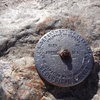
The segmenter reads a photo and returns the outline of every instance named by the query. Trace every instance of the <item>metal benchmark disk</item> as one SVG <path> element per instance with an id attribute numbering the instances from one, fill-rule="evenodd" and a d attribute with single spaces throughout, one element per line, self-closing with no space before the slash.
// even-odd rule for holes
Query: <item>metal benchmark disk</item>
<path id="1" fill-rule="evenodd" d="M 44 35 L 39 41 L 36 46 L 35 51 L 35 55 L 34 55 L 36 67 L 39 73 L 44 79 L 50 83 L 55 85 L 57 86 L 66 87 L 73 86 L 80 83 L 81 82 L 88 76 L 92 68 L 93 64 L 93 59 L 92 52 L 88 44 L 85 39 L 84 39 L 79 35 L 75 32 L 70 30 L 64 29 L 56 29 L 58 30 L 53 30 Z"/>

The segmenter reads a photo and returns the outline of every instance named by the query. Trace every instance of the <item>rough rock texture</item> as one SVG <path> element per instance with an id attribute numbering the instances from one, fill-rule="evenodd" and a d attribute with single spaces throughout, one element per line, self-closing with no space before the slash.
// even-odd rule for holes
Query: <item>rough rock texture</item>
<path id="1" fill-rule="evenodd" d="M 43 96 L 42 100 L 100 100 L 100 48 L 100 0 L 1 0 L 0 3 L 0 59 L 6 61 L 10 62 L 13 60 L 19 59 L 19 60 L 26 56 L 30 57 L 34 57 L 34 48 L 37 42 L 40 38 L 42 35 L 51 30 L 61 28 L 65 28 L 69 29 L 74 30 L 84 37 L 89 43 L 93 51 L 94 59 L 95 59 L 94 66 L 93 70 L 88 78 L 81 84 L 77 86 L 70 88 L 60 88 L 52 86 L 47 83 L 45 83 L 46 89 L 41 92 L 41 88 L 40 91 L 41 93 L 45 93 L 40 95 Z M 8 97 L 8 92 L 5 90 L 9 88 L 4 86 L 5 87 L 0 90 L 1 91 L 2 91 L 1 95 L 4 95 L 3 91 L 5 92 Z M 25 100 L 29 100 L 30 100 L 31 94 L 30 92 L 29 94 L 26 98 L 25 96 Z M 5 83 L 5 81 L 8 81 L 8 79 L 2 78 L 2 75 L 0 79 L 4 81 L 1 83 Z M 33 91 L 34 94 L 34 87 L 32 87 L 33 90 L 28 89 L 30 90 L 27 92 Z M 18 98 L 12 94 L 15 98 L 14 100 L 17 100 Z M 12 75 L 9 77 L 14 77 L 16 75 Z M 23 96 L 20 96 L 20 99 L 24 98 Z M 20 69 L 19 65 L 17 65 L 18 69 Z M 11 83 L 9 81 L 8 85 L 13 83 Z M 33 76 L 34 72 L 34 70 L 32 74 Z M 38 77 L 38 74 L 35 76 Z M 16 65 L 15 61 L 14 64 Z M 27 82 L 27 80 L 24 81 Z M 27 98 L 29 95 L 28 99 Z"/>
<path id="2" fill-rule="evenodd" d="M 0 74 L 2 78 L 1 83 L 1 88 L 2 88 L 4 92 L 3 97 L 2 95 L 3 100 L 11 100 L 9 99 L 18 100 L 40 100 L 42 98 L 43 94 L 42 88 L 44 87 L 44 84 L 37 73 L 37 72 L 34 65 L 34 59 L 30 57 L 26 57 L 16 60 L 10 62 L 10 63 L 2 61 L 0 61 L 0 68 L 3 68 L 1 69 L 0 69 L 2 74 Z"/>

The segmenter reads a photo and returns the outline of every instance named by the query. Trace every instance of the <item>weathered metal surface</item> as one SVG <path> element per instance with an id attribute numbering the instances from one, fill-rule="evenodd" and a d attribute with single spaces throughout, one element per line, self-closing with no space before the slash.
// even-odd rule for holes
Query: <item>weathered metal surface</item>
<path id="1" fill-rule="evenodd" d="M 87 42 L 79 35 L 73 31 L 64 29 L 58 29 L 49 32 L 42 37 L 37 44 L 35 51 L 35 57 L 34 55 L 36 67 L 39 73 L 44 79 L 50 83 L 54 84 L 55 85 L 63 87 L 67 87 L 72 86 L 78 84 L 84 80 L 89 74 L 92 68 L 93 64 L 93 59 L 92 52 Z"/>

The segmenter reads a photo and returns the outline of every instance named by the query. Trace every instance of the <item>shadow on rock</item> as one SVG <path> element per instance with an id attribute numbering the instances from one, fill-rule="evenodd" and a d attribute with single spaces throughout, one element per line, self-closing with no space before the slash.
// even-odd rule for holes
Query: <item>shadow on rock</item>
<path id="1" fill-rule="evenodd" d="M 57 100 L 91 100 L 93 97 L 97 92 L 98 88 L 98 84 L 99 78 L 98 73 L 100 70 L 100 66 L 96 61 L 93 68 L 93 69 L 88 77 L 81 83 L 75 86 L 67 88 L 65 88 L 53 86 L 46 82 L 45 85 L 46 83 L 46 91 L 51 93 L 56 99 Z"/>

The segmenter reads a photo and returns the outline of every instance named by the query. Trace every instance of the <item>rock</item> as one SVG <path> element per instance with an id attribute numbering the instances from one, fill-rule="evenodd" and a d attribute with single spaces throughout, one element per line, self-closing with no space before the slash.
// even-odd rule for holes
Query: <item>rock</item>
<path id="1" fill-rule="evenodd" d="M 41 99 L 42 100 L 57 100 L 55 99 L 51 99 L 53 98 L 43 96 Z"/>
<path id="2" fill-rule="evenodd" d="M 45 94 L 41 99 L 42 100 L 56 100 L 56 98 L 51 94 L 47 92 Z"/>
<path id="3" fill-rule="evenodd" d="M 99 95 L 95 95 L 93 100 L 99 100 L 100 98 L 100 96 Z"/>
<path id="4" fill-rule="evenodd" d="M 75 0 L 69 1 L 70 0 L 65 1 L 67 0 L 60 1 L 62 0 L 51 0 L 44 2 L 44 0 L 38 0 L 34 1 L 24 1 L 20 4 L 15 7 L 16 8 L 11 7 L 11 6 L 2 13 L 2 11 L 1 10 L 0 23 L 0 50 L 1 60 L 4 56 L 5 59 L 5 57 L 9 59 L 18 58 L 26 56 L 33 56 L 34 54 L 34 49 L 35 45 L 41 36 L 42 35 L 51 30 L 59 28 L 66 28 L 74 30 L 77 32 L 78 32 L 86 39 L 87 39 L 90 44 L 92 48 L 100 47 L 99 43 L 100 41 L 100 17 L 100 12 L 99 1 L 97 0 L 94 1 L 96 2 L 86 0 L 84 1 L 78 0 L 80 1 Z M 18 0 L 18 4 L 20 1 L 21 0 Z M 24 52 L 23 50 L 24 48 Z"/>
<path id="5" fill-rule="evenodd" d="M 97 61 L 100 65 L 100 48 L 95 48 L 94 50 L 93 48 L 94 56 L 95 61 Z"/>
<path id="6" fill-rule="evenodd" d="M 30 57 L 26 57 L 16 60 L 11 61 L 10 64 L 8 62 L 4 62 L 0 61 L 0 67 L 2 67 L 2 69 L 0 69 L 1 70 L 3 71 L 2 76 L 1 87 L 4 91 L 5 94 L 4 95 L 8 98 L 7 100 L 11 99 L 14 100 L 37 100 L 41 99 L 43 95 L 43 91 L 42 90 L 44 86 L 44 84 L 37 73 L 37 72 L 34 65 L 34 59 Z"/>
<path id="7" fill-rule="evenodd" d="M 64 28 L 73 30 L 77 32 L 87 40 L 92 49 L 94 57 L 94 68 L 91 74 L 81 85 L 74 87 L 70 89 L 59 89 L 52 86 L 48 89 L 47 90 L 50 94 L 54 96 L 55 100 L 59 100 L 57 99 L 64 100 L 70 99 L 75 100 L 98 100 L 98 96 L 100 95 L 100 88 L 98 87 L 98 83 L 100 80 L 100 67 L 100 14 L 100 0 L 47 0 L 15 0 L 1 0 L 0 3 L 0 59 L 4 63 L 0 64 L 0 65 L 4 66 L 5 61 L 8 61 L 9 68 L 4 69 L 3 72 L 0 69 L 0 73 L 4 73 L 0 76 L 0 81 L 2 84 L 2 88 L 4 92 L 12 98 L 17 99 L 19 98 L 22 99 L 28 98 L 30 100 L 30 97 L 36 100 L 35 96 L 36 98 L 38 99 L 43 96 L 42 100 L 43 98 L 52 100 L 52 98 L 49 94 L 47 97 L 43 94 L 47 93 L 44 91 L 42 92 L 40 87 L 38 94 L 36 94 L 35 90 L 35 84 L 37 88 L 41 86 L 37 83 L 32 82 L 32 87 L 27 86 L 24 84 L 31 84 L 31 79 L 29 80 L 28 81 L 27 77 L 36 80 L 35 78 L 39 78 L 37 72 L 33 71 L 32 72 L 27 69 L 30 65 L 30 70 L 31 68 L 31 64 L 33 67 L 33 61 L 31 57 L 34 57 L 34 49 L 36 45 L 36 44 L 42 35 L 51 30 L 57 29 L 60 28 Z M 22 81 L 23 85 L 20 88 L 16 90 L 16 88 Z M 3 75 L 11 77 L 9 78 L 11 79 L 3 77 Z M 8 86 L 11 93 L 7 92 Z M 11 81 L 16 82 L 14 83 L 15 87 L 13 85 Z M 8 81 L 8 85 L 5 85 L 6 81 Z M 28 58 L 24 57 L 28 55 Z M 12 68 L 14 68 L 14 71 L 12 71 Z M 24 87 L 27 90 L 23 90 Z M 20 74 L 23 73 L 23 76 Z M 21 70 L 22 72 L 19 71 Z M 38 84 L 39 86 L 36 85 Z M 13 93 L 11 92 L 14 91 Z M 24 92 L 23 94 L 21 93 Z M 34 97 L 33 94 L 35 95 Z"/>

